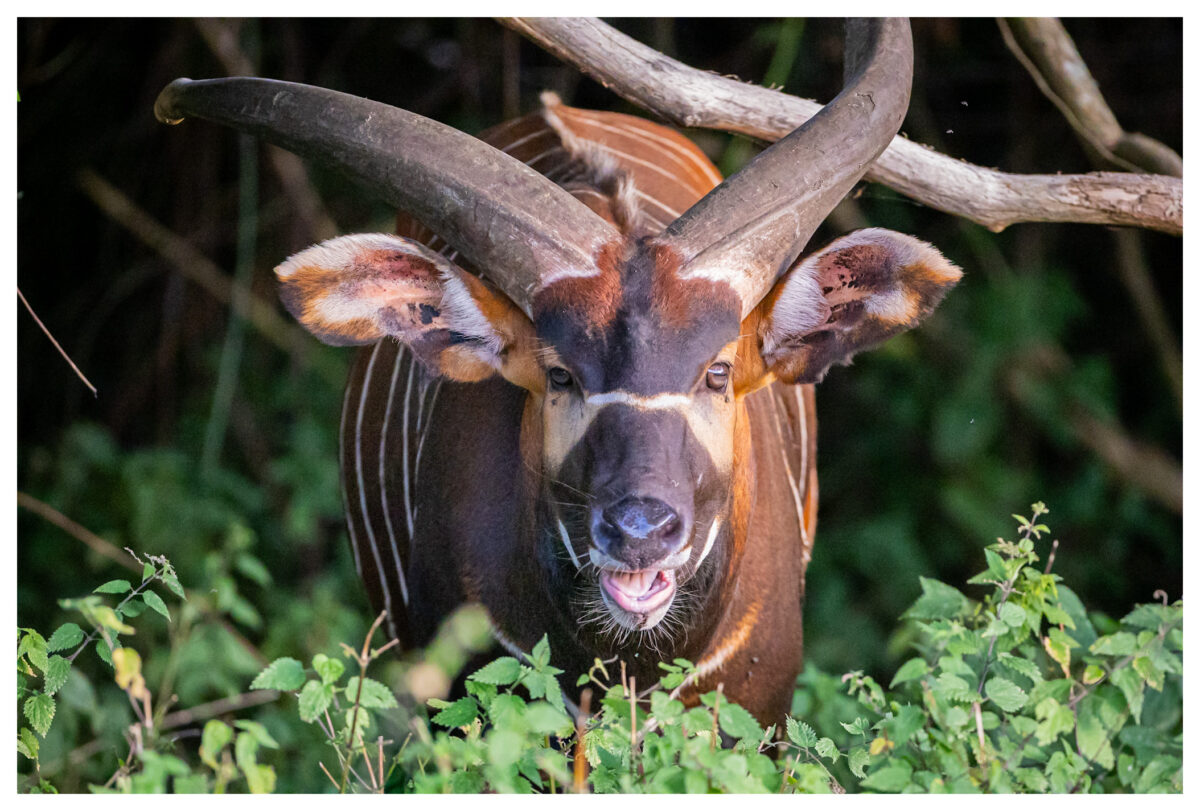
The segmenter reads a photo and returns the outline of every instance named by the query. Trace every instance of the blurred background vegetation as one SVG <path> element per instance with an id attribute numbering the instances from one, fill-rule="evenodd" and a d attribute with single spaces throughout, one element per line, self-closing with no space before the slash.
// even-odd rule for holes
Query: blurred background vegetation
<path id="1" fill-rule="evenodd" d="M 49 633 L 64 617 L 55 599 L 81 595 L 108 578 L 125 576 L 121 547 L 168 556 L 193 597 L 173 623 L 144 617 L 138 636 L 150 686 L 185 708 L 243 693 L 262 664 L 280 655 L 307 659 L 361 638 L 372 617 L 353 571 L 342 519 L 336 460 L 341 387 L 352 353 L 318 345 L 283 318 L 270 269 L 289 254 L 337 233 L 390 229 L 394 212 L 335 175 L 202 121 L 165 128 L 151 114 L 156 93 L 173 78 L 249 73 L 321 85 L 395 104 L 471 132 L 533 109 L 541 89 L 554 89 L 571 105 L 635 112 L 629 105 L 489 20 L 20 20 L 18 26 L 18 286 L 99 392 L 93 398 L 22 308 L 18 318 L 18 623 Z M 965 279 L 921 329 L 830 373 L 819 389 L 821 512 L 808 589 L 807 661 L 830 673 L 858 668 L 885 680 L 899 662 L 898 616 L 919 592 L 918 574 L 957 584 L 982 567 L 982 546 L 1011 530 L 1010 514 L 1043 499 L 1060 546 L 1055 566 L 1089 606 L 1118 616 L 1159 589 L 1181 596 L 1181 239 L 1158 234 L 1080 225 L 1021 224 L 997 234 L 866 183 L 833 214 L 814 244 L 863 224 L 890 227 L 933 242 L 966 271 Z M 1007 50 L 993 20 L 915 20 L 917 64 L 907 136 L 970 162 L 1017 172 L 1083 172 L 1095 168 L 1063 119 Z M 831 20 L 615 20 L 616 27 L 692 65 L 828 101 L 841 84 L 841 25 Z M 1123 126 L 1182 149 L 1182 23 L 1178 20 L 1067 20 L 1067 27 Z M 90 681 L 74 669 L 41 762 L 50 777 L 90 755 L 110 753 L 81 778 L 103 781 L 114 769 L 128 708 L 97 693 L 116 689 L 93 657 Z M 295 711 L 276 702 L 243 713 L 265 723 L 285 747 L 312 754 L 275 763 L 285 790 L 317 790 L 320 747 L 295 738 L 316 731 L 283 721 Z M 759 147 L 721 133 L 690 133 L 727 173 Z"/>

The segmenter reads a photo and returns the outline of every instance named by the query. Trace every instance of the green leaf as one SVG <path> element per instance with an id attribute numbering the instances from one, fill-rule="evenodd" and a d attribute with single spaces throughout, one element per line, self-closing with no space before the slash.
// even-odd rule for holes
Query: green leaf
<path id="1" fill-rule="evenodd" d="M 46 647 L 49 652 L 53 652 L 73 648 L 82 642 L 85 637 L 85 633 L 76 623 L 68 622 L 56 629 L 46 643 Z"/>
<path id="2" fill-rule="evenodd" d="M 142 583 L 154 576 L 156 569 L 154 565 L 148 562 L 144 564 L 143 568 Z"/>
<path id="3" fill-rule="evenodd" d="M 92 593 L 105 594 L 122 594 L 131 591 L 132 587 L 128 580 L 121 579 L 117 579 L 106 582 L 94 589 Z"/>
<path id="4" fill-rule="evenodd" d="M 304 685 L 299 697 L 299 712 L 301 720 L 307 722 L 312 722 L 322 715 L 329 707 L 333 698 L 333 687 L 311 679 Z"/>
<path id="5" fill-rule="evenodd" d="M 1037 704 L 1035 711 L 1035 716 L 1039 722 L 1036 735 L 1039 746 L 1045 746 L 1053 742 L 1060 734 L 1070 732 L 1075 726 L 1074 716 L 1069 707 L 1060 704 L 1056 699 L 1048 697 Z"/>
<path id="6" fill-rule="evenodd" d="M 1148 685 L 1156 690 L 1162 690 L 1164 673 L 1162 669 L 1158 667 L 1150 657 L 1146 656 L 1140 656 L 1133 660 L 1133 669 L 1145 680 Z"/>
<path id="7" fill-rule="evenodd" d="M 479 707 L 475 700 L 469 696 L 464 696 L 446 707 L 430 719 L 432 723 L 451 728 L 461 727 L 471 723 L 478 717 Z"/>
<path id="8" fill-rule="evenodd" d="M 985 690 L 987 697 L 1006 713 L 1014 713 L 1020 710 L 1026 703 L 1027 695 L 1022 689 L 1012 682 L 1002 677 L 996 676 L 986 681 Z"/>
<path id="9" fill-rule="evenodd" d="M 918 730 L 923 726 L 927 718 L 926 714 L 920 707 L 913 705 L 903 705 L 896 713 L 894 717 L 884 722 L 890 740 L 897 746 L 901 746 Z"/>
<path id="10" fill-rule="evenodd" d="M 1035 685 L 1042 681 L 1042 675 L 1037 664 L 1027 659 L 1008 653 L 1001 653 L 997 658 L 998 664 L 1013 671 L 1018 674 L 1027 678 Z"/>
<path id="11" fill-rule="evenodd" d="M 23 711 L 26 718 L 41 737 L 45 737 L 54 718 L 56 706 L 54 700 L 48 695 L 40 693 L 33 695 L 24 702 Z"/>
<path id="12" fill-rule="evenodd" d="M 1026 611 L 1020 606 L 1011 602 L 1007 602 L 1000 607 L 998 614 L 999 619 L 1007 626 L 1014 629 L 1020 628 L 1026 622 Z"/>
<path id="13" fill-rule="evenodd" d="M 275 749 L 279 748 L 279 744 L 271 735 L 265 726 L 258 722 L 242 719 L 234 720 L 234 726 L 253 737 L 258 744 L 268 748 Z"/>
<path id="14" fill-rule="evenodd" d="M 46 693 L 52 695 L 57 692 L 65 683 L 71 667 L 71 662 L 62 656 L 54 655 L 49 658 L 44 674 L 43 688 Z"/>
<path id="15" fill-rule="evenodd" d="M 923 658 L 917 657 L 908 660 L 902 665 L 896 673 L 889 685 L 889 688 L 919 678 L 929 672 L 929 667 L 927 663 Z"/>
<path id="16" fill-rule="evenodd" d="M 1106 770 L 1111 770 L 1115 764 L 1114 755 L 1110 741 L 1110 733 L 1103 723 L 1099 713 L 1099 701 L 1094 693 L 1079 704 L 1078 711 L 1078 722 L 1076 730 L 1076 741 L 1078 750 L 1085 758 L 1098 764 Z"/>
<path id="17" fill-rule="evenodd" d="M 273 581 L 268 569 L 259 559 L 248 553 L 240 553 L 235 560 L 235 567 L 239 573 L 261 586 L 267 586 Z"/>
<path id="18" fill-rule="evenodd" d="M 786 730 L 788 739 L 797 746 L 805 748 L 814 748 L 817 742 L 817 737 L 815 732 L 811 726 L 804 722 L 798 722 L 789 716 L 786 719 Z"/>
<path id="19" fill-rule="evenodd" d="M 835 764 L 840 754 L 833 740 L 827 737 L 823 737 L 816 743 L 815 750 L 820 757 L 831 759 Z"/>
<path id="20" fill-rule="evenodd" d="M 540 641 L 535 645 L 530 654 L 530 657 L 535 669 L 541 669 L 546 667 L 550 661 L 550 650 L 547 635 L 544 634 Z"/>
<path id="21" fill-rule="evenodd" d="M 323 684 L 331 685 L 337 682 L 345 671 L 345 665 L 341 660 L 329 657 L 324 654 L 318 653 L 313 658 L 312 663 L 314 668 L 320 677 Z"/>
<path id="22" fill-rule="evenodd" d="M 905 761 L 896 759 L 873 771 L 861 782 L 860 787 L 874 791 L 893 793 L 901 791 L 912 783 L 912 766 Z"/>
<path id="23" fill-rule="evenodd" d="M 19 732 L 18 741 L 18 752 L 31 760 L 37 760 L 40 747 L 40 743 L 37 738 L 30 729 L 26 727 L 22 727 Z"/>
<path id="24" fill-rule="evenodd" d="M 1144 695 L 1145 683 L 1137 672 L 1130 667 L 1123 667 L 1113 671 L 1110 677 L 1110 681 L 1121 690 L 1135 723 L 1140 725 Z"/>
<path id="25" fill-rule="evenodd" d="M 956 589 L 939 581 L 923 577 L 919 577 L 923 595 L 902 615 L 902 619 L 933 620 L 955 618 L 966 612 L 969 602 L 966 597 Z"/>
<path id="26" fill-rule="evenodd" d="M 203 729 L 199 753 L 202 761 L 215 771 L 219 769 L 220 765 L 217 759 L 221 751 L 233 738 L 233 729 L 226 724 L 218 720 L 213 719 L 207 721 Z"/>
<path id="27" fill-rule="evenodd" d="M 471 675 L 469 679 L 482 683 L 502 686 L 515 683 L 521 676 L 521 664 L 513 657 L 505 656 L 497 659 L 481 668 Z"/>
<path id="28" fill-rule="evenodd" d="M 17 657 L 26 656 L 30 663 L 40 671 L 44 672 L 47 667 L 48 659 L 47 642 L 38 632 L 28 629 L 19 641 Z"/>
<path id="29" fill-rule="evenodd" d="M 762 736 L 763 732 L 756 719 L 749 712 L 739 705 L 722 700 L 718 710 L 718 717 L 720 729 L 732 737 L 740 739 L 751 739 L 756 741 Z"/>
<path id="30" fill-rule="evenodd" d="M 574 725 L 570 718 L 563 712 L 546 702 L 536 701 L 529 704 L 526 708 L 524 714 L 530 730 L 535 733 L 564 735 L 569 734 Z"/>
<path id="31" fill-rule="evenodd" d="M 1132 633 L 1124 631 L 1099 637 L 1089 648 L 1091 653 L 1099 655 L 1122 656 L 1131 655 L 1137 648 L 1136 638 Z"/>
<path id="32" fill-rule="evenodd" d="M 185 592 L 175 575 L 170 573 L 164 573 L 161 578 L 162 582 L 181 600 L 186 600 Z"/>
<path id="33" fill-rule="evenodd" d="M 282 657 L 274 661 L 256 676 L 250 685 L 250 690 L 267 689 L 291 692 L 298 690 L 302 687 L 305 681 L 304 668 L 298 660 L 288 657 Z"/>
<path id="34" fill-rule="evenodd" d="M 170 621 L 171 619 L 170 613 L 164 601 L 154 592 L 148 589 L 141 595 L 142 599 L 146 605 Z"/>
<path id="35" fill-rule="evenodd" d="M 345 695 L 350 703 L 354 703 L 357 697 L 360 706 L 372 709 L 390 709 L 398 707 L 394 693 L 387 687 L 378 681 L 368 678 L 351 677 L 345 689 Z M 359 692 L 359 686 L 361 680 L 361 696 Z"/>
<path id="36" fill-rule="evenodd" d="M 854 775 L 860 779 L 865 778 L 865 767 L 870 762 L 870 757 L 866 749 L 862 747 L 858 747 L 850 751 L 848 758 L 849 767 Z"/>

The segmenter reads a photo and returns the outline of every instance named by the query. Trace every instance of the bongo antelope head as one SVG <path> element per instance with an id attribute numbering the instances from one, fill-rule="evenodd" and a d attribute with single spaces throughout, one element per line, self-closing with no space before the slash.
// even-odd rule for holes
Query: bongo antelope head
<path id="1" fill-rule="evenodd" d="M 284 304 L 304 326 L 328 344 L 368 344 L 390 336 L 406 344 L 430 371 L 463 383 L 498 375 L 529 392 L 520 440 L 526 468 L 537 473 L 531 492 L 531 558 L 544 568 L 550 600 L 589 633 L 651 631 L 706 607 L 734 575 L 754 487 L 744 397 L 770 382 L 813 383 L 852 355 L 912 326 L 929 313 L 961 274 L 933 248 L 911 237 L 880 229 L 861 230 L 799 259 L 814 230 L 894 136 L 907 110 L 912 70 L 911 38 L 904 20 L 849 22 L 846 89 L 813 119 L 771 147 L 664 228 L 653 227 L 637 212 L 637 194 L 603 158 L 579 149 L 580 171 L 571 184 L 557 185 L 511 157 L 448 127 L 402 110 L 321 89 L 260 79 L 178 80 L 163 91 L 155 110 L 164 122 L 196 115 L 247 130 L 302 154 L 336 165 L 433 230 L 454 250 L 443 255 L 409 239 L 383 234 L 342 236 L 301 251 L 277 267 Z"/>

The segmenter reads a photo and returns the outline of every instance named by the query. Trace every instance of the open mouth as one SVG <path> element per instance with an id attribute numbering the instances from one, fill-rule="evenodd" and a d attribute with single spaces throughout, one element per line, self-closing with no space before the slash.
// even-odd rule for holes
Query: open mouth
<path id="1" fill-rule="evenodd" d="M 675 591 L 675 579 L 672 571 L 654 570 L 644 570 L 631 572 L 603 571 L 600 576 L 600 583 L 606 597 L 623 610 L 632 614 L 647 615 L 662 607 L 670 601 Z"/>

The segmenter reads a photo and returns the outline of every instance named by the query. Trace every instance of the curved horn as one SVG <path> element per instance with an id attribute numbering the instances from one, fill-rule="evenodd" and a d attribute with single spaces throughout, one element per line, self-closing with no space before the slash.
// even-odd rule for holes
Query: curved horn
<path id="1" fill-rule="evenodd" d="M 742 299 L 743 317 L 754 308 L 783 272 L 790 267 L 820 223 L 860 178 L 897 132 L 907 111 L 912 79 L 912 42 L 908 20 L 902 19 L 847 20 L 845 86 L 836 98 L 803 125 L 762 152 L 741 171 L 724 182 L 668 226 L 659 239 L 681 254 L 681 276 L 718 279 L 731 283 Z"/>
<path id="2" fill-rule="evenodd" d="M 460 131 L 418 115 L 374 101 L 311 86 L 258 78 L 241 77 L 199 81 L 178 78 L 164 89 L 154 105 L 157 119 L 172 125 L 191 115 L 246 131 L 301 155 L 333 165 L 380 194 L 389 203 L 410 213 L 454 247 L 473 266 L 498 284 L 526 314 L 530 314 L 532 298 L 549 277 L 594 274 L 599 249 L 620 237 L 615 229 L 575 198 L 516 159 Z"/>

